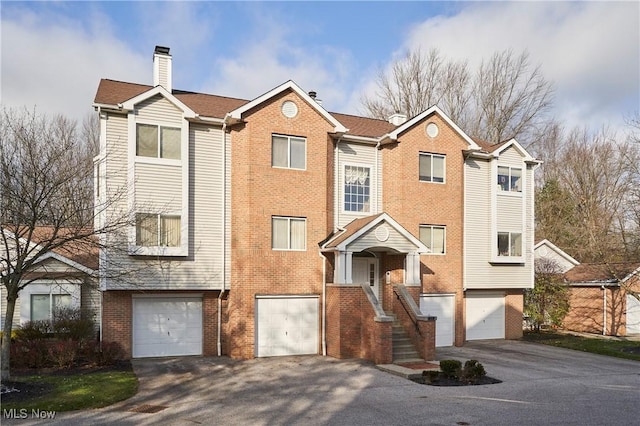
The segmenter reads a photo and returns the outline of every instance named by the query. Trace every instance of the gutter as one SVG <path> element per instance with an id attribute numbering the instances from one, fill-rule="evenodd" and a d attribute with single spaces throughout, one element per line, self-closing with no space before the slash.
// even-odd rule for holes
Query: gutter
<path id="1" fill-rule="evenodd" d="M 319 251 L 319 255 L 322 261 L 322 301 L 323 305 L 322 310 L 322 355 L 327 357 L 326 327 L 326 285 L 327 287 L 326 278 L 326 260 L 324 255 Z"/>
<path id="2" fill-rule="evenodd" d="M 603 291 L 603 326 L 602 335 L 606 337 L 607 323 L 607 292 L 606 294 L 607 289 L 605 285 L 602 285 L 601 288 Z"/>

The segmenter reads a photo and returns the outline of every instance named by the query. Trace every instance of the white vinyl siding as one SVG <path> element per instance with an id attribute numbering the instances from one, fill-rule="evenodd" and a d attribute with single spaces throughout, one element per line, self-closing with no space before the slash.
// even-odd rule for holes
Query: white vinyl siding
<path id="1" fill-rule="evenodd" d="M 134 188 L 128 187 L 128 142 L 129 121 L 125 115 L 109 115 L 105 123 L 106 145 L 109 149 L 103 163 L 109 180 L 103 186 L 112 198 L 117 198 L 118 194 L 133 189 L 129 199 L 138 202 L 142 207 L 151 206 L 162 213 L 180 213 L 181 219 L 187 191 L 191 194 L 192 215 L 198 219 L 190 230 L 182 224 L 182 233 L 188 232 L 194 240 L 189 242 L 190 258 L 159 260 L 128 255 L 117 251 L 108 253 L 112 258 L 102 266 L 114 265 L 120 270 L 132 271 L 130 277 L 124 282 L 101 279 L 101 289 L 138 289 L 141 282 L 147 289 L 221 289 L 224 281 L 229 282 L 230 270 L 229 255 L 225 267 L 223 253 L 230 253 L 230 220 L 231 216 L 229 197 L 226 202 L 226 239 L 223 224 L 225 198 L 230 196 L 230 148 L 227 143 L 227 166 L 225 171 L 223 159 L 225 137 L 220 127 L 196 123 L 188 123 L 188 151 L 190 155 L 182 157 L 181 165 L 168 165 L 137 161 L 131 168 L 136 174 Z M 162 117 L 164 123 L 181 123 L 183 118 L 175 113 L 175 108 L 169 103 L 170 107 Z M 116 233 L 108 235 L 108 244 L 123 244 L 122 235 Z M 113 213 L 118 208 L 125 213 L 130 207 L 125 198 L 113 206 Z M 149 119 L 153 117 L 142 108 L 138 115 Z M 188 180 L 184 178 L 183 172 L 188 172 L 190 176 Z M 189 190 L 185 184 L 189 182 L 193 184 Z M 133 241 L 135 244 L 135 227 L 133 227 Z M 172 114 L 167 113 L 172 108 Z M 166 106 L 166 102 L 159 103 Z"/>
<path id="2" fill-rule="evenodd" d="M 386 227 L 388 231 L 388 238 L 384 241 L 383 246 L 394 249 L 399 252 L 404 253 L 413 252 L 416 248 L 412 242 L 408 241 L 406 237 L 391 227 L 384 223 L 380 223 L 365 233 L 352 243 L 347 245 L 347 251 L 359 252 L 372 247 L 380 246 L 382 243 L 376 236 L 376 232 L 379 227 Z"/>
<path id="3" fill-rule="evenodd" d="M 136 105 L 136 118 L 139 122 L 156 123 L 161 123 L 166 126 L 181 127 L 183 123 L 182 114 L 180 110 L 172 103 L 160 95 L 157 95 L 149 99 L 143 101 Z"/>
<path id="4" fill-rule="evenodd" d="M 380 213 L 382 204 L 381 179 L 381 174 L 382 154 L 378 155 L 378 161 L 376 164 L 376 150 L 375 145 L 371 145 L 359 143 L 354 143 L 340 142 L 336 151 L 334 203 L 335 219 L 338 226 L 344 226 L 353 220 L 357 218 L 374 214 Z M 369 168 L 369 189 L 368 210 L 364 211 L 351 211 L 345 210 L 345 166 Z M 357 193 L 355 202 L 357 202 Z"/>
<path id="5" fill-rule="evenodd" d="M 533 234 L 533 220 L 532 169 L 523 167 L 523 195 L 515 197 L 500 195 L 496 184 L 497 176 L 497 164 L 523 164 L 522 159 L 515 150 L 510 149 L 500 155 L 499 159 L 493 161 L 470 158 L 465 161 L 464 234 L 464 289 L 488 289 L 533 288 L 533 244 L 531 239 Z M 513 258 L 498 255 L 498 232 L 522 233 L 522 256 Z M 516 261 L 518 265 L 508 264 Z"/>

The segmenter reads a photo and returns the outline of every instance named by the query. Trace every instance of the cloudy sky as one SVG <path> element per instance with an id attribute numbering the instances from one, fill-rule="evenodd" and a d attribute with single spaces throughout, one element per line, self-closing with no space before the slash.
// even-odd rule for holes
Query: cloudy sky
<path id="1" fill-rule="evenodd" d="M 172 48 L 174 88 L 251 99 L 292 78 L 305 90 L 316 90 L 328 111 L 361 114 L 361 95 L 372 90 L 375 74 L 410 49 L 436 47 L 448 57 L 467 59 L 471 67 L 500 49 L 529 50 L 531 62 L 541 65 L 545 77 L 555 83 L 556 97 L 554 114 L 567 125 L 620 126 L 625 116 L 640 111 L 640 5 L 637 1 L 619 2 L 235 2 L 1 2 L 1 71 L 0 98 L 3 105 L 35 107 L 43 113 L 61 113 L 80 120 L 93 110 L 91 106 L 100 77 L 146 84 L 152 84 L 152 55 L 155 44 Z"/>

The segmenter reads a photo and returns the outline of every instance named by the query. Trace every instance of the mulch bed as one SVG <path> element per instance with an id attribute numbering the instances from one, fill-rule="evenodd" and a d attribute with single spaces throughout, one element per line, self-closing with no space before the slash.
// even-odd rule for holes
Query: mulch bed
<path id="1" fill-rule="evenodd" d="M 441 373 L 436 377 L 431 378 L 427 376 L 418 377 L 420 378 L 411 379 L 413 382 L 426 385 L 437 386 L 465 386 L 484 385 L 502 383 L 501 380 L 496 379 L 486 376 L 473 381 L 461 381 L 455 378 L 451 378 L 447 376 Z"/>

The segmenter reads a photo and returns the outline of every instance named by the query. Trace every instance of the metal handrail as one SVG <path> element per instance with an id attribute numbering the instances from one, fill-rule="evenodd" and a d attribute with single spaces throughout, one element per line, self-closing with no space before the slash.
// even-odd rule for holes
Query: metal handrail
<path id="1" fill-rule="evenodd" d="M 413 319 L 413 317 L 409 310 L 405 305 L 405 303 L 403 299 L 398 292 L 395 289 L 393 290 L 397 298 L 407 314 L 412 323 L 413 323 L 417 333 L 421 336 L 422 336 L 418 323 L 418 321 Z"/>

